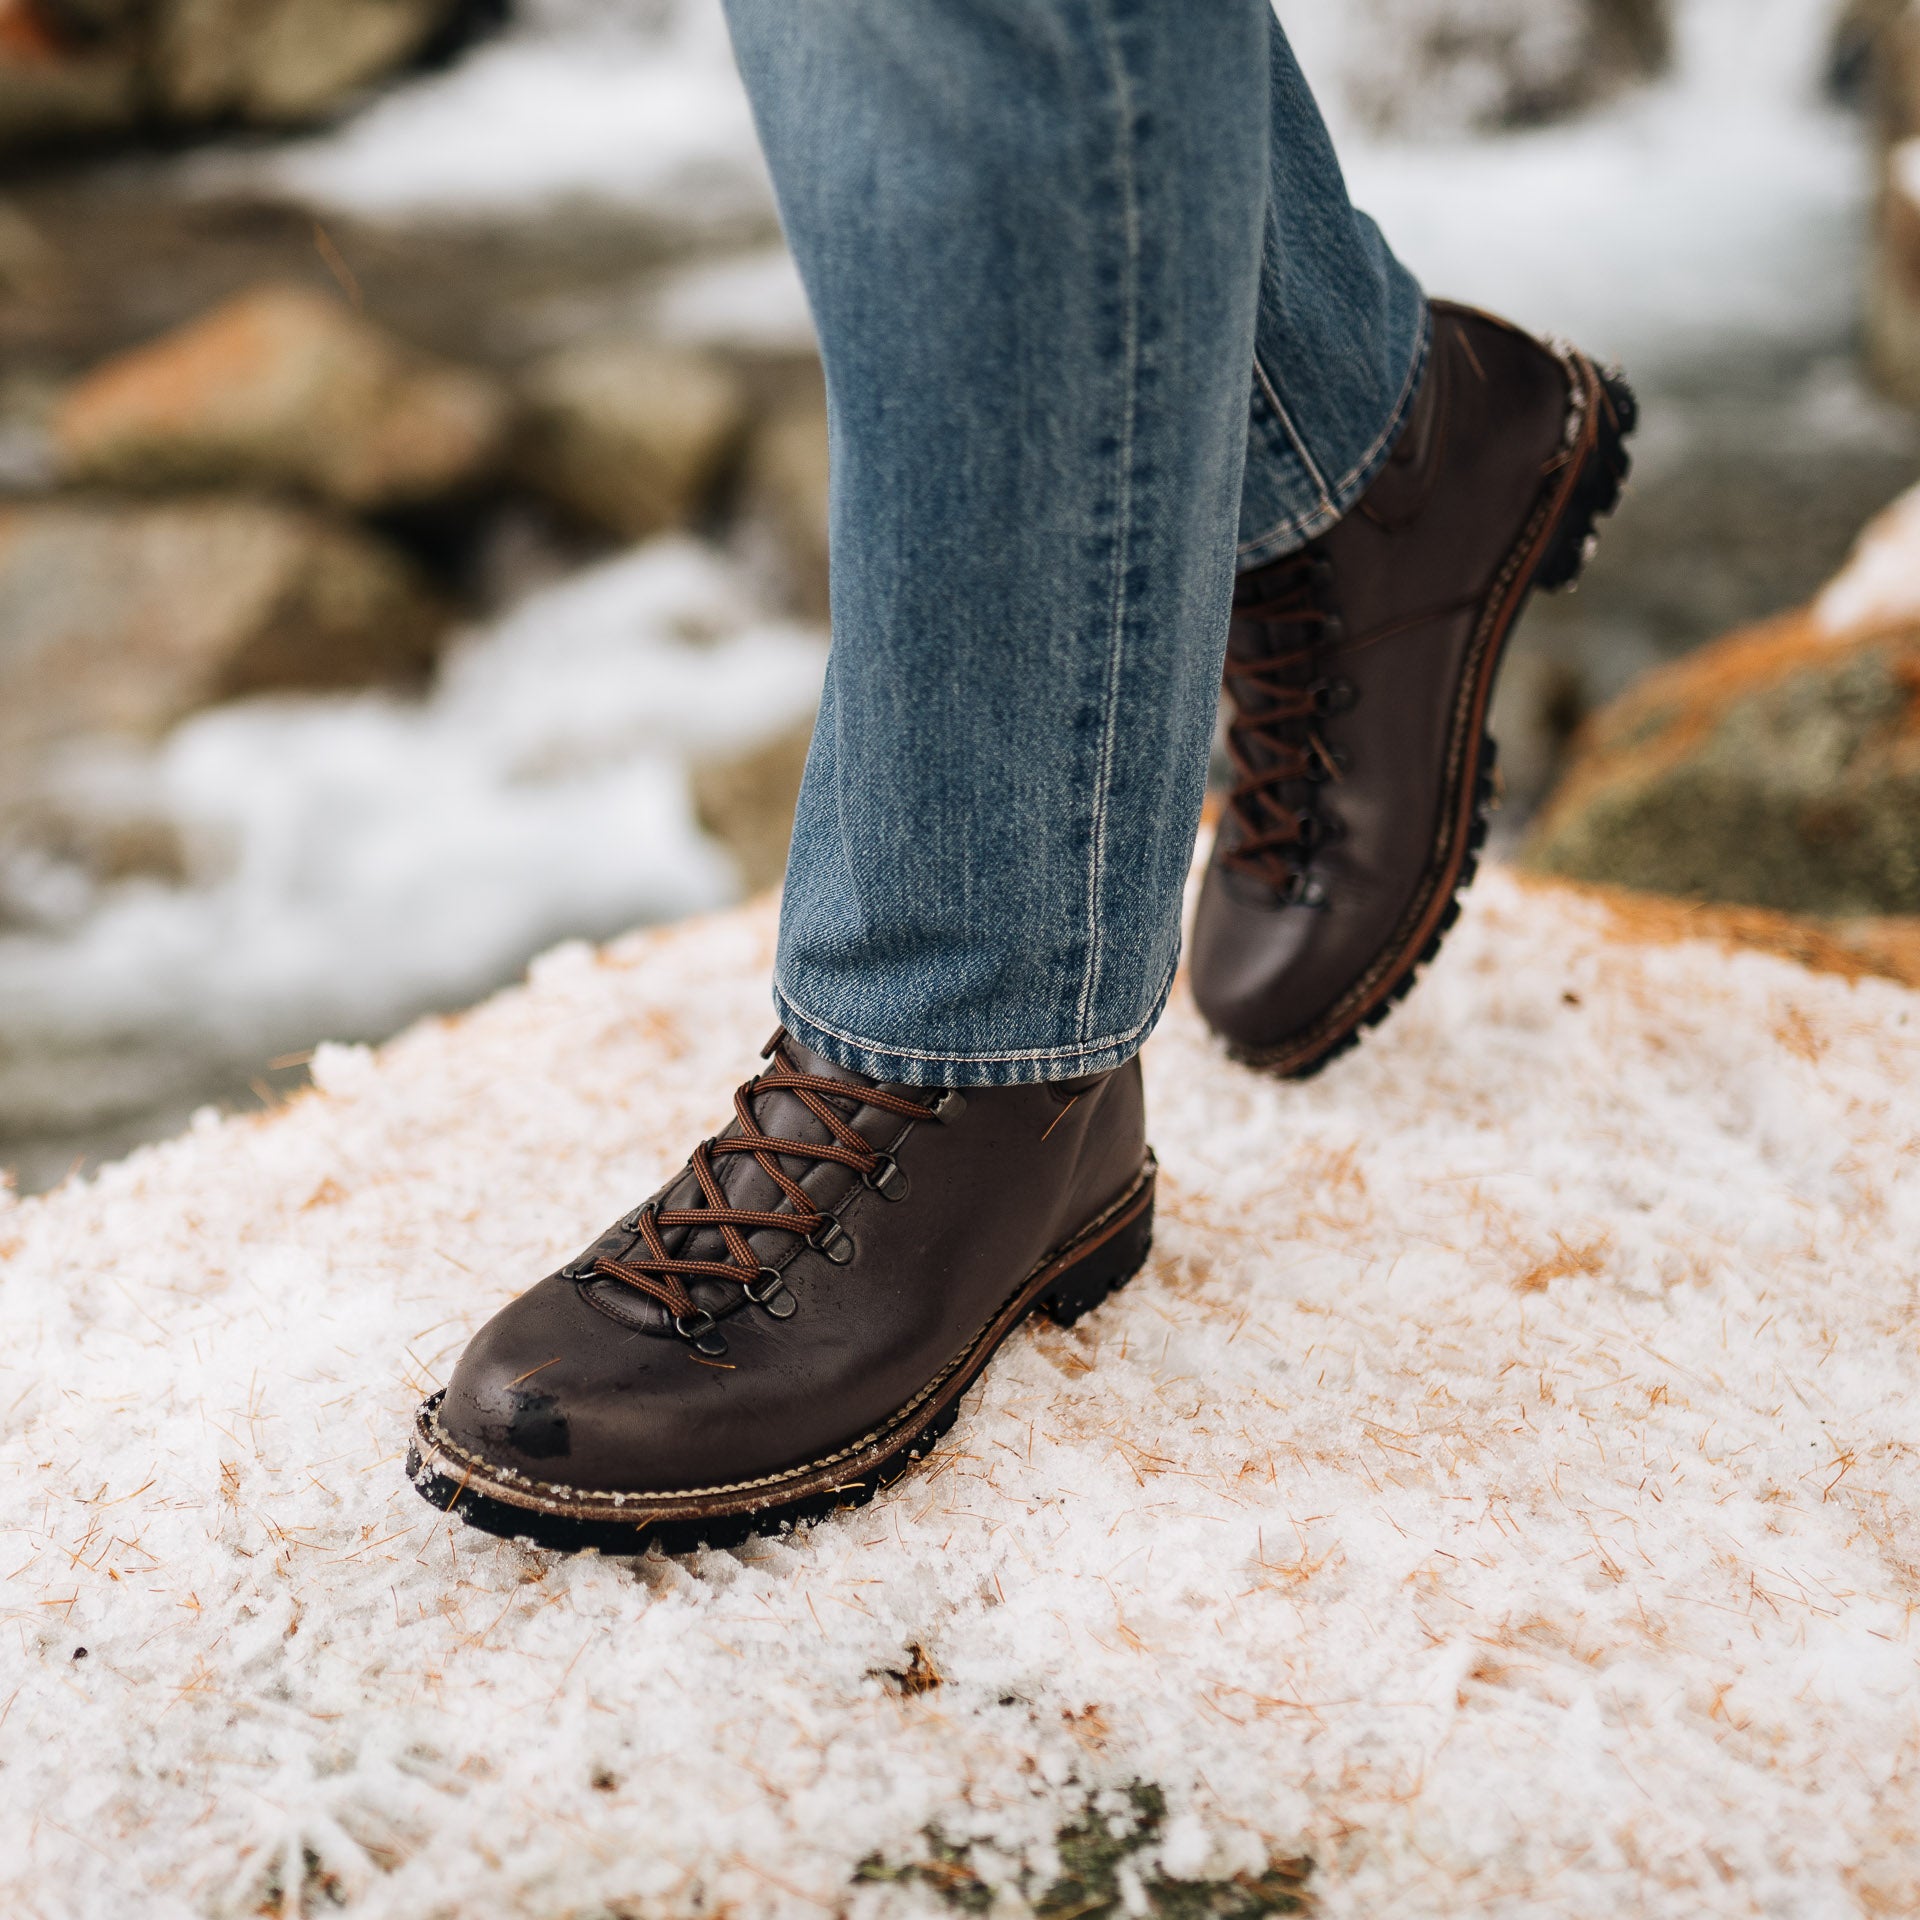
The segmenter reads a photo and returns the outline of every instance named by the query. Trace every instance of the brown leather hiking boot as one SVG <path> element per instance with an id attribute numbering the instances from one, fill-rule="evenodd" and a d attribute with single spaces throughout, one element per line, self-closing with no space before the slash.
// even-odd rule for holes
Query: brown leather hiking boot
<path id="1" fill-rule="evenodd" d="M 1572 583 L 1624 481 L 1636 406 L 1627 384 L 1570 348 L 1548 348 L 1501 320 L 1436 302 L 1431 357 L 1413 412 L 1388 464 L 1351 513 L 1306 550 L 1243 575 L 1237 584 L 1225 679 L 1233 711 L 1227 740 L 1237 776 L 1218 832 L 1190 940 L 1190 980 L 1199 1009 L 1239 1059 L 1287 1077 L 1311 1074 L 1387 1015 L 1458 915 L 1458 893 L 1472 877 L 1493 794 L 1493 745 L 1485 725 L 1503 647 L 1531 591 Z"/>
<path id="2" fill-rule="evenodd" d="M 946 1092 L 880 1085 L 824 1061 L 779 1032 L 765 1051 L 773 1064 L 735 1094 L 735 1120 L 653 1198 L 490 1320 L 469 1344 L 448 1387 L 419 1409 L 408 1471 L 426 1499 L 486 1530 L 548 1546 L 625 1552 L 724 1544 L 867 1500 L 921 1457 L 953 1423 L 960 1399 L 1010 1333 L 1036 1308 L 1069 1325 L 1139 1270 L 1150 1245 L 1155 1180 L 1138 1063 L 1073 1083 Z"/>

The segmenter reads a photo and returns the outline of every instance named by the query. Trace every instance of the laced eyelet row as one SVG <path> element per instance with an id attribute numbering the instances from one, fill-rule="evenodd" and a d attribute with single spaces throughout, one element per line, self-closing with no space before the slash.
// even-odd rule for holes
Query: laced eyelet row
<path id="1" fill-rule="evenodd" d="M 1345 829 L 1327 799 L 1353 767 L 1349 751 L 1325 739 L 1319 722 L 1353 711 L 1361 692 L 1350 679 L 1321 672 L 1322 655 L 1346 637 L 1343 619 L 1325 605 L 1333 583 L 1333 564 L 1316 548 L 1269 566 L 1260 577 L 1261 598 L 1236 608 L 1236 621 L 1274 633 L 1292 628 L 1298 637 L 1257 657 L 1229 656 L 1225 682 L 1234 710 L 1226 744 L 1238 778 L 1228 798 L 1231 830 L 1223 843 L 1222 866 L 1260 881 L 1285 905 L 1323 906 L 1328 896 L 1325 878 L 1310 868 L 1314 852 L 1341 837 Z M 1282 788 L 1301 792 L 1301 805 L 1282 797 Z"/>
<path id="2" fill-rule="evenodd" d="M 690 1281 L 719 1279 L 739 1284 L 746 1299 L 776 1320 L 791 1319 L 799 1304 L 784 1271 L 760 1261 L 746 1235 L 771 1231 L 796 1235 L 806 1249 L 841 1267 L 856 1258 L 855 1239 L 834 1214 L 823 1212 L 781 1162 L 789 1160 L 844 1166 L 881 1199 L 896 1203 L 908 1197 L 909 1181 L 893 1151 L 877 1149 L 837 1110 L 834 1102 L 879 1109 L 909 1122 L 951 1123 L 966 1107 L 965 1095 L 949 1088 L 931 1102 L 880 1088 L 796 1070 L 784 1054 L 784 1034 L 776 1034 L 766 1050 L 772 1068 L 735 1091 L 736 1131 L 700 1142 L 687 1164 L 699 1188 L 698 1205 L 668 1208 L 650 1201 L 623 1218 L 619 1227 L 643 1243 L 618 1259 L 601 1254 L 562 1267 L 562 1275 L 579 1283 L 609 1277 L 635 1289 L 665 1307 L 675 1332 L 702 1356 L 717 1357 L 728 1349 L 717 1315 L 699 1306 L 687 1288 Z M 739 1154 L 751 1155 L 782 1195 L 784 1207 L 754 1209 L 732 1206 L 716 1174 L 715 1160 Z M 756 1095 L 789 1092 L 823 1125 L 829 1137 L 823 1143 L 778 1137 L 762 1131 L 752 1103 Z M 691 1258 L 669 1252 L 664 1235 L 677 1229 L 717 1232 L 725 1246 L 726 1260 Z"/>

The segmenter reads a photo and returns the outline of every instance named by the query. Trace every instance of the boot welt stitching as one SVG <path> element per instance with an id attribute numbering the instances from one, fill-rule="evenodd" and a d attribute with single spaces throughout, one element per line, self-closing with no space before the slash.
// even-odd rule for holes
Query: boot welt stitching
<path id="1" fill-rule="evenodd" d="M 1058 1249 L 1043 1258 L 1006 1297 L 969 1344 L 914 1396 L 874 1429 L 830 1453 L 772 1475 L 725 1484 L 667 1492 L 591 1490 L 536 1480 L 490 1461 L 455 1442 L 440 1428 L 436 1409 L 416 1416 L 416 1425 L 435 1451 L 466 1463 L 469 1473 L 462 1491 L 472 1485 L 475 1471 L 487 1474 L 495 1486 L 619 1509 L 631 1504 L 682 1502 L 775 1486 L 809 1476 L 861 1452 L 899 1427 L 976 1355 L 995 1324 L 1041 1273 L 1070 1255 L 1135 1201 L 1157 1172 L 1157 1161 L 1150 1151 L 1139 1176 L 1127 1190 Z"/>

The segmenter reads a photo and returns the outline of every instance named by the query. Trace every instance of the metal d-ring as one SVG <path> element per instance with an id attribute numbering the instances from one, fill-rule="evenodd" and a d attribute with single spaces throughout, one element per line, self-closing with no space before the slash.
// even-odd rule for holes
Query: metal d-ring
<path id="1" fill-rule="evenodd" d="M 723 1354 L 728 1350 L 726 1338 L 718 1329 L 718 1323 L 710 1312 L 702 1311 L 697 1313 L 675 1315 L 673 1321 L 675 1331 L 692 1344 L 697 1352 L 713 1357 Z"/>
<path id="2" fill-rule="evenodd" d="M 797 1310 L 797 1301 L 787 1286 L 781 1271 L 762 1265 L 755 1280 L 745 1284 L 744 1289 L 747 1299 L 777 1320 L 789 1319 Z"/>
<path id="3" fill-rule="evenodd" d="M 942 1091 L 940 1097 L 928 1110 L 929 1117 L 944 1124 L 958 1119 L 964 1111 L 967 1103 L 964 1095 L 958 1089 L 949 1088 Z"/>
<path id="4" fill-rule="evenodd" d="M 836 1219 L 829 1217 L 805 1239 L 807 1246 L 835 1264 L 844 1265 L 854 1259 L 855 1247 L 851 1237 Z"/>
<path id="5" fill-rule="evenodd" d="M 864 1184 L 890 1202 L 896 1202 L 906 1199 L 909 1189 L 908 1178 L 892 1153 L 881 1153 L 870 1168 L 861 1176 Z"/>

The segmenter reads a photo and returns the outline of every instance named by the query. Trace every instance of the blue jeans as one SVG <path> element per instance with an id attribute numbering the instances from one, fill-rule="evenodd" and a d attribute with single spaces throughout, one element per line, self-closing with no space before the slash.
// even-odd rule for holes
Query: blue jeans
<path id="1" fill-rule="evenodd" d="M 971 1085 L 1066 1079 L 1114 1066 L 1140 1047 L 1163 1008 L 1179 955 L 1181 895 L 1199 822 L 1235 572 L 1302 546 L 1351 507 L 1391 448 L 1425 361 L 1427 303 L 1370 221 L 1353 209 L 1314 101 L 1264 0 L 727 0 L 732 35 L 823 348 L 831 418 L 833 646 L 788 866 L 774 996 L 789 1031 L 826 1058 L 894 1083 Z"/>

